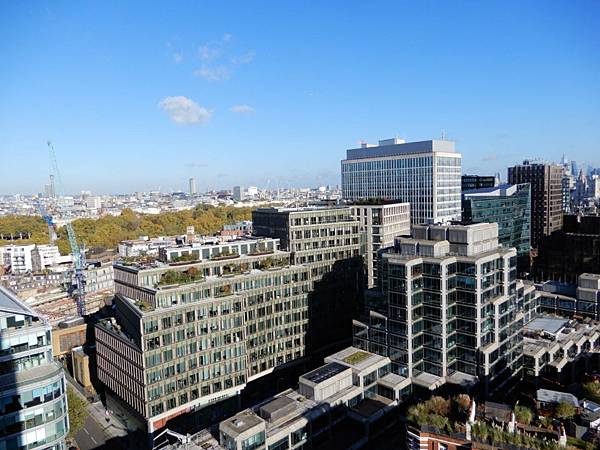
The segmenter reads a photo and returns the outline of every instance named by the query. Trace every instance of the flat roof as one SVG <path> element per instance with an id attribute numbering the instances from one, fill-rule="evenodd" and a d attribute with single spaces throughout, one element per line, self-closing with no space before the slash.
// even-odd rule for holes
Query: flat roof
<path id="1" fill-rule="evenodd" d="M 325 358 L 325 362 L 338 363 L 344 366 L 352 368 L 356 370 L 361 371 L 368 369 L 377 364 L 387 359 L 387 357 L 382 356 L 353 347 L 349 347 Z"/>
<path id="2" fill-rule="evenodd" d="M 239 413 L 232 417 L 221 422 L 220 425 L 222 427 L 224 426 L 230 431 L 236 432 L 238 435 L 259 425 L 265 422 L 260 418 L 251 410 L 246 410 Z"/>
<path id="3" fill-rule="evenodd" d="M 548 403 L 557 403 L 564 402 L 569 403 L 576 407 L 579 407 L 579 402 L 577 398 L 572 394 L 566 392 L 556 391 L 544 389 L 538 389 L 536 395 L 537 400 L 541 402 Z"/>
<path id="4" fill-rule="evenodd" d="M 525 329 L 529 331 L 544 331 L 554 335 L 558 334 L 562 328 L 563 328 L 567 325 L 569 321 L 568 319 L 553 317 L 545 316 L 541 316 L 543 317 L 538 317 L 529 322 L 525 325 Z"/>
<path id="5" fill-rule="evenodd" d="M 300 377 L 317 384 L 322 382 L 343 372 L 349 368 L 343 365 L 336 362 L 331 362 L 314 370 L 303 375 Z"/>
<path id="6" fill-rule="evenodd" d="M 359 148 L 347 149 L 347 160 L 363 159 L 404 155 L 413 154 L 424 153 L 443 152 L 454 153 L 460 158 L 462 154 L 455 152 L 455 143 L 452 141 L 429 140 L 414 142 L 388 143 L 385 141 L 380 141 L 380 145 L 367 145 Z"/>

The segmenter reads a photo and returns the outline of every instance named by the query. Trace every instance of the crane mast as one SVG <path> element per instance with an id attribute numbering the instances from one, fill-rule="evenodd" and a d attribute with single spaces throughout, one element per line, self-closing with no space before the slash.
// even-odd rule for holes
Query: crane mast
<path id="1" fill-rule="evenodd" d="M 83 317 L 86 313 L 85 306 L 85 279 L 84 275 L 85 261 L 85 253 L 77 242 L 76 235 L 69 219 L 66 222 L 67 235 L 71 250 L 74 268 L 75 290 L 75 296 L 78 314 Z M 59 196 L 63 196 L 63 186 L 55 151 L 52 143 L 48 141 L 48 145 L 52 169 L 57 180 L 57 184 L 59 191 Z M 69 212 L 66 216 L 70 216 Z"/>

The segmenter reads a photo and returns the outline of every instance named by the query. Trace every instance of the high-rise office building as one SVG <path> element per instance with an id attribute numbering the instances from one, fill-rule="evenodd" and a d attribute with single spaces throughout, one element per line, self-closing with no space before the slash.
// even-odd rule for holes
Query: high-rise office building
<path id="1" fill-rule="evenodd" d="M 353 200 L 380 198 L 410 203 L 412 223 L 441 223 L 460 219 L 461 209 L 461 154 L 455 151 L 454 142 L 433 140 L 408 143 L 398 138 L 379 141 L 379 145 L 362 144 L 361 148 L 347 150 L 347 158 L 341 162 L 342 191 L 344 199 Z"/>
<path id="2" fill-rule="evenodd" d="M 525 160 L 523 164 L 508 168 L 508 183 L 513 184 L 529 183 L 531 191 L 531 246 L 536 249 L 542 237 L 562 228 L 563 194 L 562 180 L 563 176 L 563 166 L 544 163 L 532 163 Z"/>
<path id="3" fill-rule="evenodd" d="M 410 234 L 410 205 L 406 203 L 401 203 L 389 201 L 368 202 L 356 202 L 352 207 L 352 216 L 360 222 L 360 230 L 363 234 L 365 248 L 360 252 L 364 255 L 367 278 L 367 288 L 374 288 L 377 284 L 377 275 L 379 259 L 378 255 L 383 248 L 393 246 L 395 237 Z"/>
<path id="4" fill-rule="evenodd" d="M 516 250 L 499 246 L 497 223 L 481 224 L 440 226 L 412 225 L 412 237 L 398 237 L 394 250 L 382 255 L 382 288 L 388 303 L 388 313 L 370 312 L 369 323 L 354 322 L 355 332 L 354 346 L 389 357 L 394 372 L 412 380 L 413 385 L 432 390 L 446 383 L 463 384 L 475 384 L 482 381 L 486 390 L 497 389 L 522 370 L 523 339 L 522 335 L 523 325 L 535 316 L 536 294 L 534 285 L 526 286 L 516 278 Z"/>
<path id="5" fill-rule="evenodd" d="M 305 359 L 316 351 L 350 342 L 352 323 L 364 285 L 358 222 L 352 218 L 350 207 L 307 209 L 260 209 L 253 212 L 254 231 L 262 237 L 243 238 L 214 245 L 197 243 L 167 250 L 161 261 L 117 262 L 114 266 L 116 297 L 116 319 L 102 322 L 96 327 L 98 377 L 111 392 L 127 403 L 147 425 L 149 432 L 159 429 L 171 418 L 239 394 L 248 382 Z"/>
<path id="6" fill-rule="evenodd" d="M 244 190 L 242 186 L 234 186 L 233 189 L 233 200 L 236 201 L 240 202 L 241 201 L 244 199 Z"/>
<path id="7" fill-rule="evenodd" d="M 65 380 L 63 368 L 52 359 L 51 327 L 42 317 L 19 300 L 9 291 L 0 286 L 0 449 L 61 450 L 66 449 L 65 438 L 69 429 Z"/>
<path id="8" fill-rule="evenodd" d="M 545 236 L 539 244 L 538 253 L 533 262 L 533 270 L 534 278 L 538 281 L 552 280 L 569 283 L 576 284 L 578 276 L 583 273 L 600 273 L 600 216 L 589 216 L 565 215 L 563 228 L 549 236 Z"/>
<path id="9" fill-rule="evenodd" d="M 196 179 L 192 177 L 193 178 L 189 178 L 189 192 L 190 196 L 193 196 L 197 194 Z"/>
<path id="10" fill-rule="evenodd" d="M 500 244 L 507 248 L 515 248 L 517 252 L 517 265 L 520 273 L 529 269 L 530 263 L 530 252 L 531 248 L 530 241 L 531 227 L 530 185 L 526 183 L 518 185 L 511 185 L 505 184 L 494 187 L 463 191 L 462 214 L 463 221 L 479 223 L 484 222 L 498 224 L 498 237 Z"/>
<path id="11" fill-rule="evenodd" d="M 465 175 L 462 175 L 461 179 L 461 183 L 462 191 L 477 189 L 488 188 L 494 188 L 497 184 L 497 180 L 496 176 Z"/>

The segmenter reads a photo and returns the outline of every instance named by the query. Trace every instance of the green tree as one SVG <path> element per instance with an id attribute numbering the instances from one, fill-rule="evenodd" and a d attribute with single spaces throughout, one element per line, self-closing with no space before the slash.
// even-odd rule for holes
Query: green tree
<path id="1" fill-rule="evenodd" d="M 556 417 L 560 418 L 565 420 L 573 418 L 575 415 L 576 411 L 575 407 L 571 404 L 565 401 L 561 401 L 556 405 L 555 412 Z"/>
<path id="2" fill-rule="evenodd" d="M 87 402 L 81 399 L 79 395 L 75 393 L 74 389 L 68 385 L 67 390 L 68 412 L 70 428 L 69 433 L 69 437 L 74 437 L 84 426 L 88 415 L 87 406 Z"/>

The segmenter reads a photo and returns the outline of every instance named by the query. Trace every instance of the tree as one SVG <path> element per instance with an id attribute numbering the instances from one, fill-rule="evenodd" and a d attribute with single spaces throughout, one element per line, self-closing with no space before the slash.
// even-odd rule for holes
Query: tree
<path id="1" fill-rule="evenodd" d="M 533 414 L 530 408 L 524 406 L 518 405 L 517 405 L 514 410 L 515 414 L 515 418 L 517 422 L 522 424 L 524 425 L 528 425 L 532 422 L 533 416 Z"/>
<path id="2" fill-rule="evenodd" d="M 576 412 L 575 407 L 571 404 L 565 401 L 561 401 L 556 405 L 555 412 L 556 417 L 560 418 L 565 420 L 573 418 Z"/>
<path id="3" fill-rule="evenodd" d="M 68 412 L 70 428 L 69 433 L 69 437 L 74 437 L 84 426 L 89 413 L 86 408 L 88 404 L 77 395 L 72 387 L 68 386 L 67 389 Z"/>

